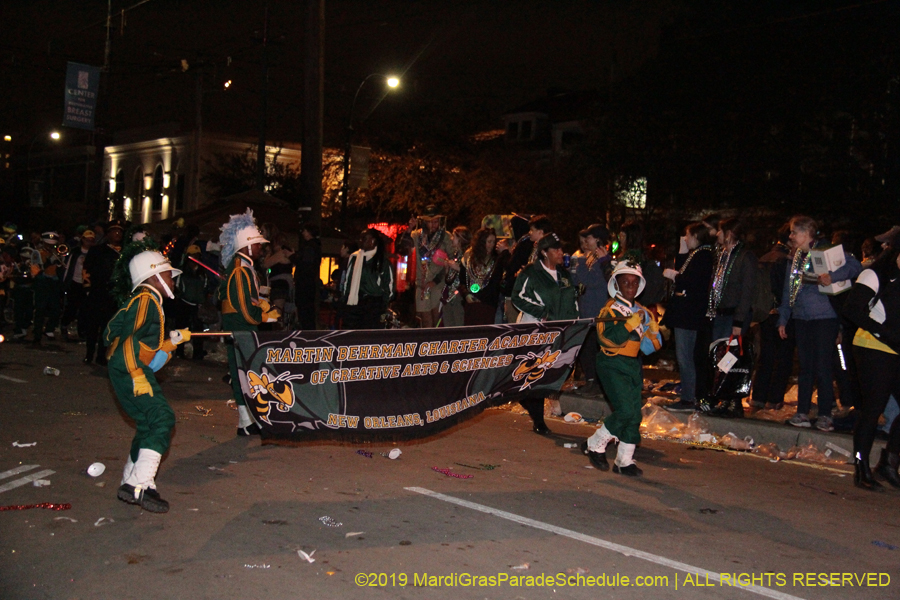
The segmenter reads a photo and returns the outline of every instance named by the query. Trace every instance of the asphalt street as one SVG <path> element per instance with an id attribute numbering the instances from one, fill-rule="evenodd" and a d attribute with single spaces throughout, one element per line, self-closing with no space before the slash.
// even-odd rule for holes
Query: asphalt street
<path id="1" fill-rule="evenodd" d="M 514 410 L 493 409 L 442 435 L 412 443 L 357 445 L 326 443 L 278 445 L 235 436 L 236 414 L 226 403 L 230 390 L 221 380 L 224 364 L 176 360 L 166 367 L 162 386 L 178 417 L 173 443 L 156 480 L 161 493 L 173 506 L 167 515 L 149 514 L 114 497 L 134 428 L 118 408 L 103 368 L 81 365 L 78 345 L 46 344 L 42 348 L 6 343 L 0 349 L 0 509 L 40 503 L 71 503 L 71 510 L 0 510 L 0 599 L 89 599 L 498 598 L 884 599 L 900 597 L 900 492 L 869 493 L 853 488 L 850 467 L 770 461 L 744 453 L 729 453 L 646 439 L 635 455 L 645 477 L 633 479 L 592 469 L 576 448 L 565 448 L 591 434 L 593 426 L 550 420 L 551 436 L 532 434 L 528 417 Z M 96 461 L 106 466 L 104 474 L 92 478 L 85 470 Z M 396 447 L 403 452 L 395 461 L 381 455 Z M 60 369 L 60 376 L 43 375 L 45 365 Z M 449 477 L 432 467 L 471 477 Z"/>

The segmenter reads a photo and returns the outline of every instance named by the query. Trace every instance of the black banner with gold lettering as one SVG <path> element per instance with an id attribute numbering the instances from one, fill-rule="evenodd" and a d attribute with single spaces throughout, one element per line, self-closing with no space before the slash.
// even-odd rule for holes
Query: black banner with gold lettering
<path id="1" fill-rule="evenodd" d="M 238 370 L 245 402 L 266 438 L 318 439 L 324 438 L 373 439 L 404 439 L 430 435 L 454 425 L 489 406 L 511 401 L 530 393 L 558 391 L 570 373 L 584 339 L 593 324 L 590 320 L 450 328 L 349 331 L 233 332 Z"/>

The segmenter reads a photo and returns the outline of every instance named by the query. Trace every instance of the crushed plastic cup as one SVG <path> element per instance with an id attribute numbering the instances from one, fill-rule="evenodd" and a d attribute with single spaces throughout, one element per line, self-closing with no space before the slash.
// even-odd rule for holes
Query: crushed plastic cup
<path id="1" fill-rule="evenodd" d="M 97 477 L 103 474 L 105 470 L 105 464 L 98 462 L 91 464 L 87 469 L 87 473 L 92 477 Z"/>
<path id="2" fill-rule="evenodd" d="M 398 458 L 402 453 L 400 449 L 398 448 L 393 448 L 388 454 L 388 458 L 392 460 L 394 460 Z"/>
<path id="3" fill-rule="evenodd" d="M 60 370 L 49 366 L 46 366 L 43 371 L 44 376 L 45 375 L 52 376 L 59 376 L 60 374 Z"/>
<path id="4" fill-rule="evenodd" d="M 576 412 L 570 412 L 565 415 L 564 420 L 570 423 L 580 423 L 584 421 L 582 415 Z"/>
<path id="5" fill-rule="evenodd" d="M 578 447 L 578 444 L 574 443 L 565 443 L 564 442 L 563 447 L 569 449 Z"/>

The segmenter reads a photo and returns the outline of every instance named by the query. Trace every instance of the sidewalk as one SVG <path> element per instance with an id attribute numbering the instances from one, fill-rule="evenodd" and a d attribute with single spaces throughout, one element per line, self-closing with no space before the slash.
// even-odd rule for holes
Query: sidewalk
<path id="1" fill-rule="evenodd" d="M 852 462 L 853 439 L 849 432 L 824 432 L 813 428 L 798 428 L 788 425 L 754 418 L 730 419 L 703 415 L 710 425 L 710 431 L 718 435 L 733 433 L 739 438 L 752 437 L 757 446 L 768 443 L 776 443 L 783 452 L 794 446 L 805 447 L 811 440 L 822 452 L 827 449 L 826 442 L 838 447 L 848 452 L 847 463 Z M 602 419 L 612 413 L 606 398 L 584 398 L 574 394 L 564 392 L 559 400 L 563 415 L 573 411 L 581 414 L 585 419 L 594 420 Z M 870 456 L 871 464 L 877 463 L 881 450 L 886 443 L 882 440 L 876 440 Z M 683 424 L 693 413 L 683 413 L 669 412 Z"/>

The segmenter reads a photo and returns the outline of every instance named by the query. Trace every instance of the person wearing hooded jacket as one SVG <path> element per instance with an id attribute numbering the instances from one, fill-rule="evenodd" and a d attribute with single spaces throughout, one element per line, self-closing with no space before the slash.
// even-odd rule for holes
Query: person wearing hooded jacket
<path id="1" fill-rule="evenodd" d="M 518 323 L 524 323 L 572 319 L 578 319 L 577 291 L 567 270 L 562 267 L 563 257 L 562 244 L 556 233 L 547 233 L 536 244 L 536 260 L 522 269 L 516 279 L 512 295 L 512 304 L 519 312 Z M 533 419 L 533 432 L 546 435 L 549 431 L 544 420 L 543 412 L 545 393 L 524 397 L 519 401 Z"/>
<path id="2" fill-rule="evenodd" d="M 597 332 L 600 348 L 597 358 L 597 373 L 606 396 L 613 410 L 612 414 L 595 433 L 582 444 L 581 448 L 596 468 L 603 471 L 609 470 L 606 454 L 608 444 L 613 441 L 619 442 L 613 472 L 629 476 L 641 476 L 642 470 L 634 463 L 633 454 L 640 440 L 642 373 L 640 353 L 650 354 L 661 348 L 662 340 L 657 323 L 652 313 L 635 300 L 646 285 L 640 265 L 626 258 L 617 264 L 608 285 L 611 298 L 600 312 L 597 324 Z"/>
<path id="3" fill-rule="evenodd" d="M 262 244 L 269 242 L 262 235 L 256 225 L 251 210 L 247 209 L 244 214 L 232 215 L 228 223 L 221 227 L 220 244 L 222 248 L 220 258 L 225 269 L 218 293 L 221 306 L 223 331 L 257 331 L 260 323 L 278 320 L 279 312 L 269 306 L 269 302 L 259 297 L 259 285 L 253 262 L 261 255 Z M 237 434 L 242 436 L 257 435 L 261 432 L 259 426 L 252 418 L 246 404 L 237 368 L 236 355 L 233 344 L 227 344 L 232 389 L 238 410 L 238 421 Z"/>
<path id="4" fill-rule="evenodd" d="M 151 245 L 136 243 L 125 250 L 116 273 L 116 288 L 124 286 L 125 301 L 106 327 L 104 339 L 109 349 L 107 357 L 109 376 L 122 408 L 135 421 L 136 431 L 116 496 L 126 503 L 138 505 L 149 512 L 164 513 L 169 510 L 169 503 L 161 498 L 156 488 L 155 478 L 163 455 L 168 450 L 175 421 L 174 412 L 167 402 L 154 373 L 165 365 L 178 344 L 191 339 L 189 330 L 173 330 L 167 340 L 165 333 L 164 297 L 173 299 L 174 277 L 182 273 L 172 267 L 168 260 Z M 132 293 L 127 297 L 129 286 Z"/>
<path id="5" fill-rule="evenodd" d="M 853 350 L 857 362 L 861 392 L 857 407 L 860 413 L 854 431 L 854 458 L 855 468 L 854 485 L 865 489 L 877 490 L 883 487 L 874 479 L 869 463 L 869 457 L 875 438 L 879 419 L 892 395 L 900 398 L 900 248 L 890 248 L 867 269 L 861 272 L 844 305 L 843 315 L 859 327 L 853 340 Z M 878 474 L 895 488 L 900 488 L 898 469 L 900 465 L 900 419 L 894 419 L 888 434 L 888 441 L 874 470 Z"/>

